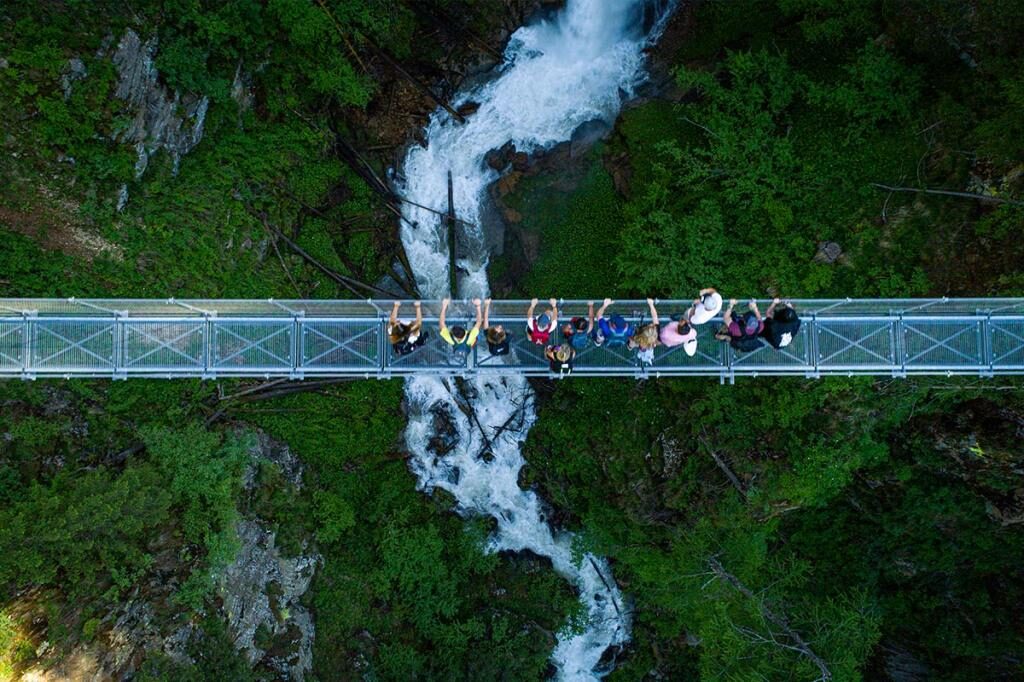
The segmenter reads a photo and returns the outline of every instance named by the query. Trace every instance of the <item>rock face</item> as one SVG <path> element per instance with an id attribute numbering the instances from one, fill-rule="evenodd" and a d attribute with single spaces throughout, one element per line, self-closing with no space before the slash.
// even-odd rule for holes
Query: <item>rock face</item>
<path id="1" fill-rule="evenodd" d="M 289 558 L 282 555 L 275 543 L 275 534 L 258 519 L 242 519 L 236 526 L 241 547 L 234 560 L 218 577 L 218 588 L 229 629 L 235 645 L 253 666 L 259 665 L 272 671 L 279 680 L 301 680 L 312 670 L 313 660 L 312 648 L 315 631 L 313 616 L 300 602 L 310 584 L 321 557 L 314 553 Z M 260 433 L 250 454 L 252 461 L 244 477 L 244 485 L 248 493 L 256 489 L 258 464 L 262 461 L 274 462 L 290 485 L 300 489 L 302 482 L 302 465 L 287 446 Z"/>
<path id="2" fill-rule="evenodd" d="M 82 60 L 76 57 L 69 60 L 61 74 L 60 79 L 63 95 L 65 100 L 69 99 L 72 93 L 72 87 L 75 82 L 86 77 L 88 72 Z"/>
<path id="3" fill-rule="evenodd" d="M 144 173 L 151 155 L 162 148 L 170 154 L 173 165 L 173 173 L 177 173 L 181 157 L 193 149 L 202 139 L 204 122 L 209 104 L 208 97 L 169 91 L 161 82 L 154 62 L 157 46 L 156 37 L 143 42 L 133 30 L 128 29 L 122 37 L 112 58 L 119 75 L 116 96 L 126 102 L 132 115 L 131 123 L 117 135 L 118 141 L 135 145 L 138 155 L 136 166 L 136 179 Z"/>
<path id="4" fill-rule="evenodd" d="M 274 671 L 280 679 L 302 680 L 312 668 L 313 660 L 312 650 L 314 627 L 312 614 L 298 602 L 308 588 L 321 557 L 315 555 L 283 558 L 275 546 L 275 535 L 256 521 L 244 520 L 237 523 L 238 535 L 242 546 L 235 560 L 222 574 L 220 584 L 223 607 L 235 645 L 253 666 L 260 663 Z"/>

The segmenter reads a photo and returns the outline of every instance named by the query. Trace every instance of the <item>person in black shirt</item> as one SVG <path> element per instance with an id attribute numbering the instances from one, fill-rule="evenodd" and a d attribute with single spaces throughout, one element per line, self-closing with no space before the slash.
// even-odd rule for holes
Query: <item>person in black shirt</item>
<path id="1" fill-rule="evenodd" d="M 760 335 L 776 350 L 788 346 L 798 333 L 801 322 L 792 303 L 788 302 L 783 304 L 779 298 L 775 298 L 765 314 L 765 326 Z"/>
<path id="2" fill-rule="evenodd" d="M 493 355 L 506 355 L 509 351 L 509 340 L 506 332 L 501 324 L 496 324 L 493 327 L 489 325 L 489 314 L 491 303 L 491 298 L 486 298 L 483 319 L 483 324 L 485 332 L 485 337 L 489 351 Z"/>

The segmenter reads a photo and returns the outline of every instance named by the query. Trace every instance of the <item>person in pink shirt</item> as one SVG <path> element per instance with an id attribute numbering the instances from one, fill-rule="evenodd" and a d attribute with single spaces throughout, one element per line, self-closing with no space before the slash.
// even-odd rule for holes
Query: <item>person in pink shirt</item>
<path id="1" fill-rule="evenodd" d="M 697 330 L 685 316 L 680 316 L 678 320 L 674 319 L 663 325 L 660 324 L 660 320 L 653 306 L 653 302 L 649 300 L 653 319 L 659 328 L 658 339 L 661 345 L 670 348 L 682 345 L 685 353 L 691 357 L 695 355 L 697 346 Z"/>

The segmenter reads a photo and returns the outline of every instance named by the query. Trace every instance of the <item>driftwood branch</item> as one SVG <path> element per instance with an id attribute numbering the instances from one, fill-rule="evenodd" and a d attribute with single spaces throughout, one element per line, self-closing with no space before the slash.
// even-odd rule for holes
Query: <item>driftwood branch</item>
<path id="1" fill-rule="evenodd" d="M 902 192 L 917 193 L 956 197 L 988 202 L 1006 204 L 1016 206 L 1024 206 L 1024 201 L 1003 198 L 982 194 L 958 191 L 937 189 L 892 186 L 879 183 L 871 183 L 873 187 L 891 192 Z"/>
<path id="2" fill-rule="evenodd" d="M 748 495 L 747 491 L 738 477 L 724 460 L 711 446 L 706 437 L 699 437 L 699 439 L 711 456 L 718 467 L 727 477 L 733 486 L 740 494 L 742 498 L 746 501 Z"/>
<path id="3" fill-rule="evenodd" d="M 614 592 L 592 556 L 588 555 L 588 559 L 595 572 L 596 572 L 609 594 L 613 606 L 617 614 L 621 617 L 621 612 L 617 603 L 614 597 Z"/>
<path id="4" fill-rule="evenodd" d="M 725 570 L 716 557 L 708 558 L 708 564 L 716 576 L 727 583 L 750 600 L 755 602 L 763 618 L 777 627 L 792 641 L 792 645 L 776 642 L 782 647 L 796 651 L 810 660 L 820 671 L 819 681 L 827 682 L 832 679 L 832 674 L 824 660 L 815 653 L 799 633 L 793 630 L 784 616 L 773 611 L 734 575 Z"/>
<path id="5" fill-rule="evenodd" d="M 336 282 L 343 286 L 356 296 L 363 296 L 365 292 L 361 293 L 355 286 L 388 298 L 393 297 L 393 293 L 351 277 L 339 273 L 320 262 L 274 226 L 267 223 L 267 226 L 277 237 L 281 239 L 301 257 Z"/>

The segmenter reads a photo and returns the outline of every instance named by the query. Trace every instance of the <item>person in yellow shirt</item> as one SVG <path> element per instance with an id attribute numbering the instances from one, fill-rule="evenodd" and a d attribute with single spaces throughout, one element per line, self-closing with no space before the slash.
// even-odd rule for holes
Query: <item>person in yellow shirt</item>
<path id="1" fill-rule="evenodd" d="M 476 310 L 475 323 L 468 331 L 465 327 L 458 325 L 448 326 L 446 322 L 447 311 L 450 304 L 450 298 L 445 298 L 442 303 L 439 319 L 440 333 L 441 338 L 449 345 L 455 358 L 463 361 L 467 358 L 479 335 L 482 321 L 481 300 L 477 298 L 473 300 Z"/>

